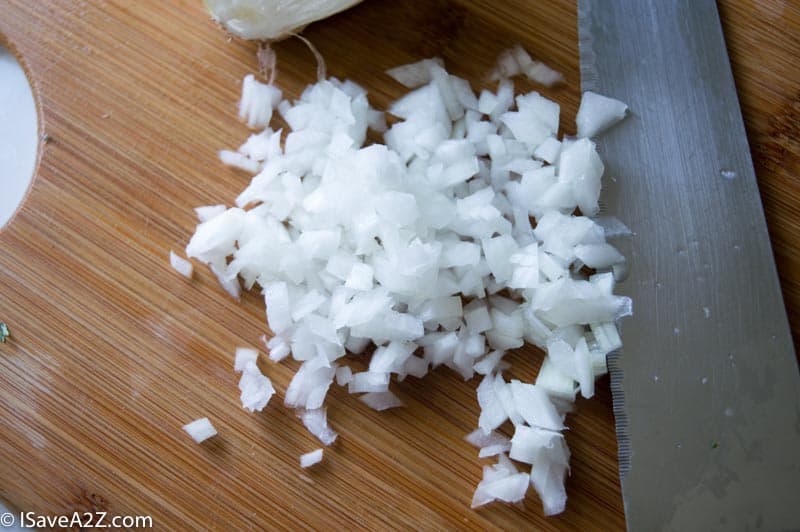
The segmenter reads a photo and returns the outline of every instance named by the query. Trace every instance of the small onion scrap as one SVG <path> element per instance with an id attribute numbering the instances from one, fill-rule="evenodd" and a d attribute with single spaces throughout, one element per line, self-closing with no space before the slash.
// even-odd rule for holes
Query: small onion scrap
<path id="1" fill-rule="evenodd" d="M 302 468 L 307 468 L 312 466 L 322 461 L 323 455 L 323 450 L 324 449 L 320 448 L 313 451 L 304 454 L 300 456 L 300 464 Z"/>
<path id="2" fill-rule="evenodd" d="M 183 430 L 189 434 L 196 443 L 200 443 L 212 437 L 217 435 L 217 431 L 206 416 L 191 422 L 183 426 Z"/>
<path id="3" fill-rule="evenodd" d="M 171 250 L 170 253 L 170 263 L 172 268 L 179 273 L 185 277 L 191 279 L 193 275 L 193 266 L 191 262 L 181 257 Z"/>

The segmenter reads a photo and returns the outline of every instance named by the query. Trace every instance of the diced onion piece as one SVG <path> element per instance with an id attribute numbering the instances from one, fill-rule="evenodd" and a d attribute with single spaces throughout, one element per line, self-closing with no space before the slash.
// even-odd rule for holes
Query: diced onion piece
<path id="1" fill-rule="evenodd" d="M 404 404 L 394 393 L 386 391 L 388 392 L 370 392 L 362 395 L 359 399 L 372 409 L 379 411 L 403 406 Z"/>
<path id="2" fill-rule="evenodd" d="M 223 164 L 237 168 L 252 173 L 259 171 L 260 166 L 259 162 L 251 159 L 241 153 L 228 150 L 220 150 L 219 155 L 220 159 Z"/>
<path id="3" fill-rule="evenodd" d="M 338 434 L 329 427 L 327 420 L 327 411 L 323 408 L 319 408 L 310 410 L 300 409 L 298 414 L 306 428 L 326 446 L 330 445 L 337 439 Z"/>
<path id="4" fill-rule="evenodd" d="M 291 324 L 291 315 L 289 303 L 288 289 L 286 283 L 280 282 L 275 282 L 267 286 L 264 291 L 268 322 L 273 332 L 280 333 L 286 330 Z"/>
<path id="5" fill-rule="evenodd" d="M 605 354 L 620 348 L 622 344 L 616 325 L 612 322 L 608 322 L 604 323 L 594 323 L 590 325 L 593 334 L 600 347 Z"/>
<path id="6" fill-rule="evenodd" d="M 201 443 L 207 439 L 217 435 L 217 431 L 206 416 L 191 422 L 183 426 L 183 430 L 189 434 L 196 443 Z"/>
<path id="7" fill-rule="evenodd" d="M 268 341 L 267 346 L 269 350 L 269 358 L 274 362 L 278 362 L 290 354 L 290 346 L 281 336 L 275 336 Z"/>
<path id="8" fill-rule="evenodd" d="M 504 454 L 500 454 L 498 463 L 494 466 L 485 467 L 483 479 L 478 485 L 474 494 L 471 506 L 475 508 L 496 500 L 511 503 L 521 501 L 524 497 L 530 482 L 530 476 L 525 473 L 518 473 L 514 467 Z"/>
<path id="9" fill-rule="evenodd" d="M 523 73 L 528 79 L 549 87 L 554 85 L 563 81 L 563 75 L 541 62 L 533 60 L 527 52 L 520 46 L 516 46 L 512 48 L 505 50 L 499 55 L 494 69 L 489 76 L 489 80 L 495 80 L 513 77 Z"/>
<path id="10" fill-rule="evenodd" d="M 577 112 L 576 121 L 578 137 L 594 137 L 624 118 L 628 107 L 621 101 L 598 94 L 591 91 L 587 91 L 583 93 L 578 113 Z"/>
<path id="11" fill-rule="evenodd" d="M 388 75 L 406 87 L 412 89 L 416 88 L 432 81 L 432 66 L 437 65 L 443 68 L 443 61 L 439 58 L 433 58 L 431 59 L 425 59 L 421 61 L 392 68 L 386 71 Z"/>
<path id="12" fill-rule="evenodd" d="M 532 384 L 527 384 L 516 380 L 512 380 L 510 385 L 515 408 L 529 425 L 557 431 L 565 428 L 561 419 L 553 404 L 543 389 Z"/>
<path id="13" fill-rule="evenodd" d="M 545 515 L 552 515 L 563 511 L 566 501 L 566 495 L 564 485 L 564 478 L 568 469 L 569 452 L 562 434 L 534 427 L 517 426 L 511 442 L 511 449 L 509 456 L 513 459 L 533 465 L 531 473 L 531 482 L 542 501 Z"/>
<path id="14" fill-rule="evenodd" d="M 193 274 L 193 266 L 191 262 L 179 256 L 172 251 L 170 251 L 170 263 L 172 268 L 185 277 L 191 279 Z"/>
<path id="15" fill-rule="evenodd" d="M 551 164 L 556 162 L 561 149 L 561 142 L 554 137 L 549 137 L 540 143 L 534 151 L 534 156 Z"/>
<path id="16" fill-rule="evenodd" d="M 548 357 L 560 372 L 578 382 L 581 392 L 584 397 L 591 397 L 594 393 L 594 382 L 593 363 L 587 345 L 586 341 L 583 337 L 578 341 L 575 348 L 571 348 L 569 344 L 560 338 L 553 338 L 548 344 Z"/>
<path id="17" fill-rule="evenodd" d="M 223 212 L 198 225 L 195 232 L 186 248 L 187 257 L 193 257 L 209 263 L 214 259 L 218 260 L 230 255 L 235 251 L 235 245 L 244 227 L 246 215 L 242 209 L 234 208 Z"/>
<path id="18" fill-rule="evenodd" d="M 479 362 L 475 363 L 473 367 L 474 371 L 482 375 L 488 375 L 501 369 L 501 360 L 505 352 L 497 350 L 498 351 L 493 351 L 482 358 Z"/>
<path id="19" fill-rule="evenodd" d="M 277 88 L 271 85 L 262 83 L 256 80 L 252 74 L 247 74 L 243 81 L 241 99 L 239 105 L 239 116 L 240 120 L 246 120 L 248 127 L 253 128 L 264 127 L 268 125 L 272 116 L 272 112 L 279 102 L 281 98 L 281 91 Z"/>
<path id="20" fill-rule="evenodd" d="M 313 451 L 304 454 L 300 456 L 300 464 L 302 468 L 307 468 L 312 466 L 322 461 L 323 455 L 323 450 L 324 449 L 320 448 Z"/>
<path id="21" fill-rule="evenodd" d="M 494 375 L 489 374 L 484 377 L 477 389 L 477 396 L 479 405 L 481 410 L 478 424 L 481 430 L 488 434 L 493 430 L 501 425 L 509 417 L 500 398 L 495 390 L 494 383 Z"/>
<path id="22" fill-rule="evenodd" d="M 573 379 L 559 370 L 549 357 L 545 357 L 536 380 L 536 385 L 545 391 L 549 396 L 573 402 L 576 394 L 576 385 Z"/>
<path id="23" fill-rule="evenodd" d="M 210 268 L 218 280 L 223 289 L 232 297 L 237 300 L 240 298 L 241 289 L 238 279 L 229 277 L 222 262 L 218 261 L 210 263 Z"/>
<path id="24" fill-rule="evenodd" d="M 511 444 L 509 439 L 505 436 L 496 432 L 492 432 L 488 434 L 484 433 L 481 429 L 477 429 L 465 437 L 465 440 L 474 446 L 480 449 L 479 456 L 481 458 L 507 453 L 510 449 Z"/>
<path id="25" fill-rule="evenodd" d="M 574 249 L 575 256 L 586 265 L 592 268 L 601 269 L 607 269 L 614 265 L 624 261 L 624 256 L 615 248 L 609 244 L 605 243 L 598 244 L 588 244 L 576 245 Z"/>
<path id="26" fill-rule="evenodd" d="M 221 204 L 219 205 L 207 206 L 203 206 L 195 208 L 195 211 L 199 221 L 201 222 L 205 222 L 218 215 L 226 211 L 226 206 Z"/>
<path id="27" fill-rule="evenodd" d="M 361 372 L 353 375 L 353 378 L 348 385 L 349 393 L 380 392 L 384 392 L 388 391 L 389 377 L 388 373 Z"/>
<path id="28" fill-rule="evenodd" d="M 251 363 L 255 364 L 258 357 L 258 351 L 254 349 L 250 348 L 238 347 L 235 352 L 234 371 L 241 373 Z"/>
<path id="29" fill-rule="evenodd" d="M 601 184 L 600 180 L 604 171 L 604 166 L 597 153 L 595 145 L 587 139 L 583 138 L 562 149 L 559 159 L 559 181 L 570 185 L 579 208 L 585 216 L 592 216 L 597 213 Z"/>
<path id="30" fill-rule="evenodd" d="M 242 374 L 240 379 L 239 386 L 241 392 L 240 397 L 243 407 L 250 412 L 261 411 L 266 405 L 274 394 L 275 391 L 270 379 L 261 373 L 255 362 L 255 358 L 251 358 L 251 354 L 245 353 L 241 355 L 237 354 L 237 360 L 242 366 Z"/>
<path id="31" fill-rule="evenodd" d="M 622 222 L 617 218 L 609 216 L 598 216 L 593 220 L 604 229 L 605 237 L 608 239 L 633 235 L 632 231 Z"/>
<path id="32" fill-rule="evenodd" d="M 563 74 L 555 70 L 543 62 L 536 61 L 524 70 L 525 76 L 532 81 L 537 82 L 547 87 L 551 87 L 559 83 L 563 82 L 564 78 Z"/>
<path id="33" fill-rule="evenodd" d="M 352 381 L 353 376 L 351 368 L 347 366 L 339 366 L 336 370 L 335 374 L 336 382 L 339 386 L 344 386 L 348 384 Z"/>

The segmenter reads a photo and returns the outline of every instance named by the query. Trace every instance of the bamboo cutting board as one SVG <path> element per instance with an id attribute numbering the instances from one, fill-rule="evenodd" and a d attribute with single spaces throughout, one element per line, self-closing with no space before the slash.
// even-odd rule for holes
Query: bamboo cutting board
<path id="1" fill-rule="evenodd" d="M 36 89 L 44 144 L 35 181 L 24 207 L 0 238 L 0 320 L 9 323 L 13 338 L 0 347 L 0 497 L 19 510 L 51 514 L 98 509 L 117 515 L 152 515 L 157 529 L 369 528 L 618 530 L 625 526 L 616 467 L 616 446 L 607 380 L 600 381 L 596 399 L 579 402 L 566 437 L 573 454 L 567 511 L 546 520 L 533 493 L 522 506 L 493 505 L 472 512 L 468 505 L 481 473 L 476 451 L 461 439 L 477 424 L 476 382 L 465 383 L 450 371 L 438 371 L 421 380 L 411 379 L 394 387 L 408 407 L 378 414 L 336 387 L 329 396 L 329 419 L 341 436 L 316 469 L 300 470 L 297 456 L 320 446 L 281 401 L 296 363 L 261 364 L 279 392 L 264 412 L 252 415 L 241 409 L 232 361 L 236 345 L 256 346 L 266 329 L 261 298 L 246 294 L 240 305 L 226 296 L 204 267 L 188 282 L 169 268 L 168 252 L 184 247 L 196 224 L 192 207 L 232 201 L 249 177 L 219 164 L 215 151 L 240 145 L 248 130 L 234 118 L 241 78 L 255 69 L 255 44 L 228 39 L 208 18 L 200 1 L 2 0 L 0 35 L 21 58 Z M 571 133 L 579 96 L 575 7 L 572 2 L 434 0 L 419 2 L 368 0 L 356 8 L 308 28 L 305 34 L 326 57 L 329 74 L 352 79 L 369 89 L 372 104 L 381 109 L 404 90 L 382 74 L 386 68 L 436 54 L 444 58 L 450 71 L 478 86 L 500 50 L 517 43 L 566 74 L 565 85 L 542 93 L 561 102 L 566 133 Z M 796 70 L 800 13 L 794 2 L 753 0 L 720 5 L 787 304 L 795 334 L 800 326 L 800 257 L 797 250 L 800 232 L 800 147 L 800 84 Z M 293 97 L 316 75 L 312 56 L 299 41 L 278 43 L 278 84 Z M 211 418 L 221 435 L 196 446 L 179 427 L 203 415 Z M 513 355 L 514 374 L 532 380 L 542 355 L 529 347 Z"/>

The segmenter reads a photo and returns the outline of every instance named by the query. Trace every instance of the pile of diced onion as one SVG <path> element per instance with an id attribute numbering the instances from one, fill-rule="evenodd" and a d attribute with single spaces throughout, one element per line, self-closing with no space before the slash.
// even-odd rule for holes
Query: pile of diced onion
<path id="1" fill-rule="evenodd" d="M 264 296 L 271 337 L 267 343 L 270 360 L 277 362 L 290 355 L 302 363 L 284 393 L 284 401 L 325 446 L 338 437 L 326 420 L 325 397 L 332 385 L 344 386 L 376 411 L 403 406 L 391 389 L 392 378 L 422 377 L 437 366 L 447 366 L 468 380 L 479 374 L 477 429 L 466 438 L 486 457 L 496 457 L 496 465 L 486 466 L 473 498 L 473 507 L 493 501 L 520 502 L 532 484 L 549 516 L 565 509 L 569 452 L 563 435 L 565 416 L 578 393 L 591 398 L 596 377 L 606 372 L 606 355 L 621 346 L 615 320 L 632 312 L 630 299 L 614 295 L 615 273 L 623 270 L 624 258 L 606 239 L 623 235 L 627 229 L 613 218 L 597 217 L 603 165 L 590 138 L 625 116 L 625 104 L 590 92 L 584 95 L 577 118 L 578 137 L 557 139 L 560 106 L 535 92 L 515 96 L 512 81 L 502 77 L 496 88 L 475 94 L 467 81 L 449 74 L 439 60 L 427 60 L 390 70 L 388 74 L 412 91 L 390 105 L 391 127 L 387 127 L 385 114 L 370 107 L 365 90 L 353 82 L 330 79 L 308 86 L 297 101 L 283 100 L 279 88 L 245 77 L 239 116 L 256 130 L 237 151 L 221 151 L 221 161 L 255 175 L 230 209 L 222 205 L 197 208 L 200 223 L 185 252 L 209 266 L 232 297 L 257 286 Z M 276 390 L 258 368 L 256 350 L 238 349 L 236 357 L 243 406 L 251 411 L 262 411 Z M 547 352 L 534 384 L 504 379 L 504 354 L 529 342 Z M 364 356 L 369 370 L 354 374 L 343 358 L 349 353 Z M 275 108 L 291 130 L 273 130 L 269 126 Z M 366 142 L 369 129 L 383 133 L 383 144 Z M 192 268 L 175 255 L 175 268 L 190 277 Z M 321 450 L 302 457 L 304 467 L 321 460 Z M 497 72 L 520 72 L 507 64 Z"/>

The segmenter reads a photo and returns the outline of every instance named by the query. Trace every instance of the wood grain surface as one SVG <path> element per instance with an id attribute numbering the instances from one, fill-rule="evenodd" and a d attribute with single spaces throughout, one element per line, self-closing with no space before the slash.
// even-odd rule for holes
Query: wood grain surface
<path id="1" fill-rule="evenodd" d="M 477 424 L 476 382 L 465 383 L 452 372 L 442 371 L 394 386 L 409 407 L 377 414 L 338 387 L 329 396 L 329 418 L 341 435 L 318 468 L 300 470 L 297 457 L 320 446 L 281 401 L 297 363 L 261 364 L 279 392 L 264 412 L 252 415 L 241 409 L 232 362 L 236 345 L 256 346 L 266 330 L 262 299 L 247 294 L 240 304 L 227 297 L 204 267 L 188 282 L 169 268 L 168 250 L 183 248 L 194 229 L 194 206 L 232 201 L 249 177 L 220 165 L 215 151 L 240 145 L 248 130 L 234 118 L 241 78 L 255 69 L 255 44 L 230 39 L 210 21 L 199 0 L 144 1 L 0 0 L 0 35 L 21 58 L 35 87 L 44 142 L 34 185 L 22 210 L 0 236 L 0 321 L 8 322 L 13 338 L 0 349 L 0 496 L 17 509 L 50 514 L 98 508 L 115 515 L 152 515 L 157 529 L 457 529 L 618 530 L 624 527 L 608 381 L 600 381 L 596 399 L 579 402 L 566 437 L 573 454 L 566 513 L 545 519 L 534 493 L 520 506 L 492 505 L 473 512 L 468 505 L 481 473 L 481 461 L 462 437 Z M 566 133 L 570 133 L 580 94 L 575 4 L 570 1 L 368 0 L 352 10 L 311 26 L 304 32 L 326 58 L 330 75 L 353 79 L 367 88 L 373 105 L 381 108 L 404 91 L 382 73 L 387 67 L 433 55 L 443 56 L 450 70 L 480 87 L 499 50 L 517 43 L 566 74 L 566 85 L 543 93 L 561 102 Z M 799 10 L 796 1 L 728 1 L 719 4 L 795 339 L 800 329 L 800 149 Z M 316 75 L 313 57 L 299 41 L 277 44 L 279 85 L 293 97 Z M 180 429 L 185 422 L 208 415 L 221 434 L 198 446 Z M 542 354 L 528 347 L 513 354 L 514 374 L 532 380 Z"/>

